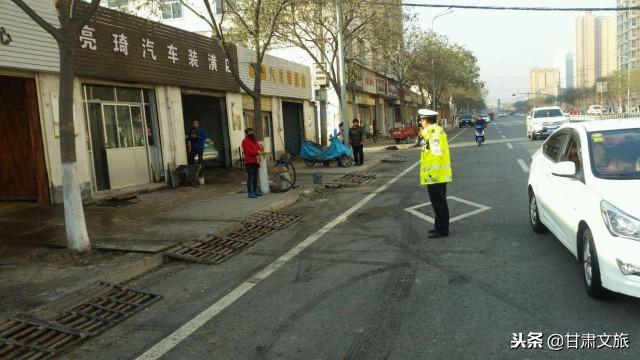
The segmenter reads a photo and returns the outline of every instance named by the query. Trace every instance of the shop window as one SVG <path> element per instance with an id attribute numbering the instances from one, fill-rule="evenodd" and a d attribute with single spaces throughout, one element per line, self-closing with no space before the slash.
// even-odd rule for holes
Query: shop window
<path id="1" fill-rule="evenodd" d="M 106 148 L 119 148 L 120 144 L 118 136 L 118 127 L 116 118 L 115 109 L 113 106 L 104 106 L 104 115 L 105 137 L 105 142 Z"/>
<path id="2" fill-rule="evenodd" d="M 116 111 L 118 128 L 120 144 L 120 147 L 125 148 L 134 146 L 132 127 L 130 110 L 128 106 L 118 106 Z"/>
<path id="3" fill-rule="evenodd" d="M 252 128 L 255 130 L 257 138 L 260 140 L 264 139 L 266 137 L 271 137 L 271 112 L 262 112 L 262 131 L 258 131 L 256 128 L 256 124 L 254 118 L 254 114 L 253 110 L 245 110 L 244 115 L 246 122 L 246 128 Z"/>
<path id="4" fill-rule="evenodd" d="M 141 94 L 139 89 L 129 88 L 118 87 L 116 90 L 117 102 L 130 102 L 141 103 Z"/>
<path id="5" fill-rule="evenodd" d="M 180 0 L 164 0 L 163 5 L 163 19 L 175 19 L 182 18 L 183 16 L 182 4 Z"/>
<path id="6" fill-rule="evenodd" d="M 140 107 L 131 107 L 131 115 L 133 130 L 133 134 L 134 146 L 145 146 L 146 142 L 145 127 L 145 123 L 143 117 L 142 111 Z"/>
<path id="7" fill-rule="evenodd" d="M 115 100 L 114 88 L 109 86 L 100 86 L 88 85 L 84 88 L 86 89 L 86 94 L 87 100 L 113 101 Z"/>

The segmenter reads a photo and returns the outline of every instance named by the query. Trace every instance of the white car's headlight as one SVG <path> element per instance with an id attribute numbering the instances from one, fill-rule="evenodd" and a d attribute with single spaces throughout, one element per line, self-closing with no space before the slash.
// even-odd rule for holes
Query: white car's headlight
<path id="1" fill-rule="evenodd" d="M 637 219 L 625 213 L 608 202 L 603 200 L 601 203 L 601 211 L 604 221 L 612 235 L 631 239 L 640 241 L 640 220 Z"/>
<path id="2" fill-rule="evenodd" d="M 535 130 L 542 130 L 543 128 L 544 127 L 542 122 L 533 122 L 532 124 L 532 128 Z"/>

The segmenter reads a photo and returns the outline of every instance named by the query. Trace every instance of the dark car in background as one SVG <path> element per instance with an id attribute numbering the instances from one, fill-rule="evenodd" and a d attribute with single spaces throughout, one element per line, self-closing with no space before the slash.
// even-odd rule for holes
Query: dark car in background
<path id="1" fill-rule="evenodd" d="M 472 127 L 473 125 L 473 119 L 472 115 L 468 114 L 463 114 L 465 115 L 461 115 L 458 120 L 458 125 L 460 128 L 465 127 Z"/>

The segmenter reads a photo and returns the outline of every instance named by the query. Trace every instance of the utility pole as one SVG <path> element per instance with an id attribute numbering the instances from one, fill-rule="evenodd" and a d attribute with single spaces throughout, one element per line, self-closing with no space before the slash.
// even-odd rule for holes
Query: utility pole
<path id="1" fill-rule="evenodd" d="M 437 112 L 436 89 L 435 60 L 433 54 L 431 57 L 432 77 L 432 100 L 433 110 Z M 435 20 L 440 17 L 448 15 L 455 11 L 450 7 L 442 13 L 436 15 L 432 20 L 432 24 L 431 29 L 433 33 L 434 37 L 434 41 L 437 42 L 436 35 L 434 28 Z"/>
<path id="2" fill-rule="evenodd" d="M 346 77 L 344 53 L 344 43 L 342 29 L 342 7 L 341 0 L 336 0 L 338 44 L 338 54 L 340 89 L 340 102 L 341 118 L 344 125 L 343 137 L 345 145 L 349 145 L 349 122 L 347 110 Z"/>

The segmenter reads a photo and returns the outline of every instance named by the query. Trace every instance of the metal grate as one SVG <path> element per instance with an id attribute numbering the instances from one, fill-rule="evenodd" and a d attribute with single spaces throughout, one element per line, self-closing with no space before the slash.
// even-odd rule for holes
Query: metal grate
<path id="1" fill-rule="evenodd" d="M 151 294 L 130 289 L 100 281 L 99 285 L 105 287 L 106 292 L 52 319 L 51 323 L 55 325 L 60 325 L 86 335 L 94 336 L 133 315 L 161 298 L 159 295 Z"/>
<path id="2" fill-rule="evenodd" d="M 214 235 L 208 234 L 195 241 L 179 245 L 165 252 L 165 255 L 171 258 L 175 258 L 194 262 L 210 264 L 219 264 L 245 247 L 253 244 L 259 240 L 289 226 L 300 219 L 300 216 L 268 211 L 260 211 L 250 216 L 243 221 L 227 229 L 219 235 Z"/>
<path id="3" fill-rule="evenodd" d="M 282 213 L 267 211 L 260 211 L 250 216 L 244 220 L 244 222 L 252 224 L 260 225 L 270 227 L 280 230 L 285 228 L 289 226 L 300 219 L 302 218 L 299 216 Z"/>
<path id="4" fill-rule="evenodd" d="M 396 153 L 389 155 L 389 156 L 382 160 L 382 162 L 406 162 L 408 159 L 408 154 L 406 153 Z"/>
<path id="5" fill-rule="evenodd" d="M 180 246 L 166 253 L 167 256 L 184 260 L 203 263 L 214 264 L 218 264 L 225 260 L 229 257 L 233 255 L 250 242 L 239 241 L 217 237 L 218 236 L 209 235 L 197 241 Z"/>
<path id="6" fill-rule="evenodd" d="M 334 181 L 329 184 L 345 187 L 354 187 L 361 186 L 367 184 L 372 181 L 376 178 L 376 174 L 372 172 L 362 171 L 358 171 L 354 172 L 348 173 L 340 177 Z"/>
<path id="7" fill-rule="evenodd" d="M 9 319 L 0 324 L 0 359 L 48 359 L 58 354 L 74 344 L 82 340 L 82 334 L 76 332 L 62 327 L 33 320 L 17 319 Z"/>
<path id="8" fill-rule="evenodd" d="M 242 222 L 230 228 L 228 231 L 221 235 L 223 238 L 241 242 L 247 242 L 250 244 L 256 243 L 255 242 L 260 239 L 266 237 L 277 231 L 278 230 L 272 227 L 259 225 L 246 222 Z"/>

